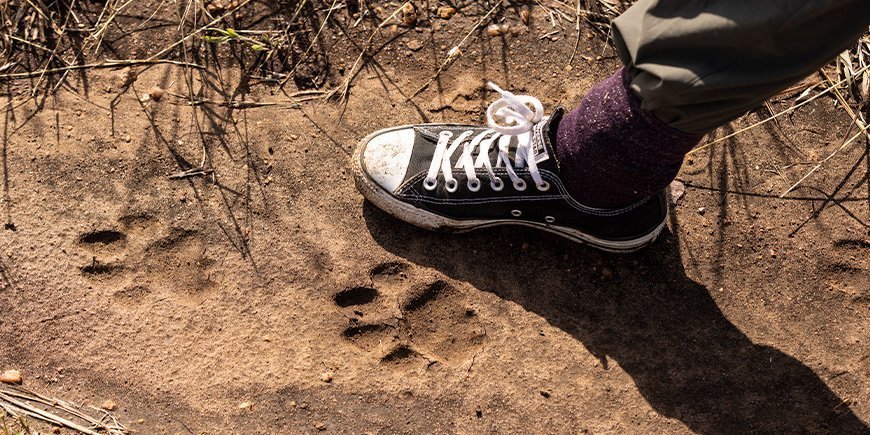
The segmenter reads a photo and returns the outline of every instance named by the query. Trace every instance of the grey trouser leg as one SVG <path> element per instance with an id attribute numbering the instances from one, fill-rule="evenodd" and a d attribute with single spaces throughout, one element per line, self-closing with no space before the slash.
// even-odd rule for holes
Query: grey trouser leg
<path id="1" fill-rule="evenodd" d="M 870 0 L 640 0 L 614 21 L 614 39 L 627 70 L 631 89 L 641 97 L 643 108 L 671 127 L 690 133 L 706 133 L 738 117 L 781 90 L 811 74 L 853 43 L 870 26 Z"/>

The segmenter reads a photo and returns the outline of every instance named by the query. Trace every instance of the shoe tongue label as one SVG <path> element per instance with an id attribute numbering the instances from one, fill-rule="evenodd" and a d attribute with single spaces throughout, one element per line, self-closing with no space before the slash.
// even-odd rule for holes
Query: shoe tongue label
<path id="1" fill-rule="evenodd" d="M 549 159 L 549 155 L 543 139 L 543 128 L 546 120 L 538 123 L 533 127 L 532 136 L 532 155 L 536 163 L 540 163 Z"/>

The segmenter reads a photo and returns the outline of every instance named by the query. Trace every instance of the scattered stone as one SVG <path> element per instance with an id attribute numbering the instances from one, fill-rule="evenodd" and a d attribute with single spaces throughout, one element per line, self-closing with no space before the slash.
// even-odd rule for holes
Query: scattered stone
<path id="1" fill-rule="evenodd" d="M 677 205 L 685 194 L 686 189 L 684 183 L 674 180 L 670 185 L 670 200 L 672 205 Z"/>
<path id="2" fill-rule="evenodd" d="M 326 424 L 322 422 L 317 422 L 314 426 L 317 430 L 321 431 L 325 431 L 326 429 Z"/>
<path id="3" fill-rule="evenodd" d="M 117 409 L 117 403 L 110 399 L 105 401 L 99 406 L 103 409 L 109 411 L 113 411 Z"/>
<path id="4" fill-rule="evenodd" d="M 603 267 L 601 270 L 601 274 L 603 278 L 608 279 L 612 278 L 613 277 L 613 273 L 612 270 L 606 267 Z"/>
<path id="5" fill-rule="evenodd" d="M 407 26 L 414 26 L 417 22 L 417 9 L 415 5 L 411 2 L 407 2 L 402 8 L 402 23 Z"/>
<path id="6" fill-rule="evenodd" d="M 545 390 L 540 390 L 539 393 L 540 393 L 542 397 L 546 398 L 550 398 L 551 397 L 551 393 L 549 391 Z"/>
<path id="7" fill-rule="evenodd" d="M 21 384 L 23 380 L 21 372 L 17 370 L 8 370 L 0 374 L 0 383 L 15 384 Z"/>
<path id="8" fill-rule="evenodd" d="M 421 49 L 424 45 L 421 41 L 414 39 L 410 39 L 407 43 L 408 48 L 412 51 L 417 51 Z"/>
<path id="9" fill-rule="evenodd" d="M 529 243 L 525 242 L 523 242 L 521 246 L 521 250 L 526 251 L 529 247 Z"/>
<path id="10" fill-rule="evenodd" d="M 144 424 L 145 422 L 145 420 L 141 418 L 137 420 L 137 424 Z"/>
<path id="11" fill-rule="evenodd" d="M 132 141 L 132 139 L 131 135 L 127 134 L 124 134 L 122 137 L 122 139 L 123 141 L 128 143 Z"/>
<path id="12" fill-rule="evenodd" d="M 516 37 L 520 35 L 525 31 L 523 27 L 514 25 L 516 26 L 510 26 L 510 32 L 512 36 Z M 569 71 L 571 70 L 567 68 L 565 69 Z M 572 66 L 568 65 L 569 68 Z"/>
<path id="13" fill-rule="evenodd" d="M 519 16 L 521 20 L 524 25 L 528 25 L 529 24 L 530 12 L 529 8 L 527 5 L 523 5 L 525 6 L 522 6 L 519 12 Z"/>
<path id="14" fill-rule="evenodd" d="M 154 101 L 160 101 L 163 96 L 164 96 L 165 92 L 165 90 L 157 86 L 156 86 L 152 88 L 151 89 L 148 94 L 150 98 Z"/>
<path id="15" fill-rule="evenodd" d="M 237 407 L 242 410 L 247 410 L 251 408 L 252 408 L 253 404 L 250 402 L 246 401 L 241 403 Z"/>
<path id="16" fill-rule="evenodd" d="M 491 24 L 486 28 L 486 32 L 489 36 L 493 37 L 497 37 L 502 35 L 503 33 L 500 26 L 496 24 Z"/>
<path id="17" fill-rule="evenodd" d="M 451 18 L 456 12 L 456 9 L 452 7 L 448 6 L 440 6 L 437 11 L 437 15 L 441 18 L 446 20 Z"/>
<path id="18" fill-rule="evenodd" d="M 699 208 L 698 208 L 697 212 L 701 215 L 703 215 L 705 212 L 705 207 L 701 207 Z"/>
<path id="19" fill-rule="evenodd" d="M 331 383 L 333 379 L 333 374 L 330 372 L 325 372 L 321 375 L 320 380 L 326 383 Z"/>

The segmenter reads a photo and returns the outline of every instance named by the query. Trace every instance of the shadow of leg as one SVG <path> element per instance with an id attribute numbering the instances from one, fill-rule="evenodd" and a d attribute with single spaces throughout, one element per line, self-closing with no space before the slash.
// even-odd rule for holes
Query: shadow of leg
<path id="1" fill-rule="evenodd" d="M 680 420 L 693 430 L 702 433 L 766 432 L 775 433 L 815 432 L 860 433 L 869 430 L 808 366 L 774 348 L 754 343 L 722 314 L 706 288 L 686 276 L 675 237 L 670 235 L 637 254 L 621 256 L 603 254 L 542 233 L 519 228 L 485 230 L 465 236 L 442 236 L 401 224 L 367 203 L 363 212 L 372 235 L 385 249 L 414 263 L 432 267 L 453 278 L 491 292 L 545 318 L 548 322 L 573 336 L 606 366 L 611 358 L 632 377 L 641 395 L 662 415 Z M 519 253 L 514 246 L 546 236 L 550 251 L 533 255 Z M 598 264 L 612 265 L 607 278 L 591 266 Z"/>

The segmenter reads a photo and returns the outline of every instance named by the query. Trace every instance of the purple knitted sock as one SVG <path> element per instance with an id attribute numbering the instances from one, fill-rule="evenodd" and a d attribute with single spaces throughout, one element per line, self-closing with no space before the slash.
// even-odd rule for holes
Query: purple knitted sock
<path id="1" fill-rule="evenodd" d="M 687 134 L 667 126 L 650 113 L 641 110 L 639 97 L 629 89 L 622 68 L 614 75 L 595 85 L 583 99 L 579 106 L 564 116 L 558 126 L 555 152 L 560 163 L 560 174 L 570 194 L 583 205 L 602 208 L 615 208 L 627 205 L 660 191 L 674 179 L 686 153 L 696 145 L 703 135 Z"/>

